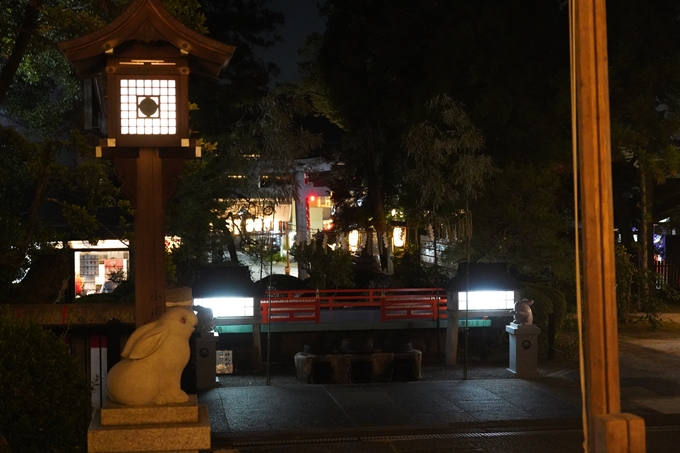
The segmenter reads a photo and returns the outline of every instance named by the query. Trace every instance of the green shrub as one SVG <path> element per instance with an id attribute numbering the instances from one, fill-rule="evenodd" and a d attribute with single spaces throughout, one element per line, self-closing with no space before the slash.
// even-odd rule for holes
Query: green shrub
<path id="1" fill-rule="evenodd" d="M 630 315 L 633 310 L 632 299 L 632 288 L 633 282 L 636 276 L 636 269 L 631 260 L 631 256 L 622 244 L 617 244 L 615 250 L 616 291 L 617 301 L 617 313 L 619 321 L 628 322 Z"/>
<path id="2" fill-rule="evenodd" d="M 309 278 L 309 287 L 316 289 L 331 289 L 335 288 L 343 289 L 353 287 L 352 270 L 352 262 L 350 254 L 340 248 L 332 249 L 325 244 L 324 241 L 317 239 L 312 239 L 309 244 L 303 243 L 292 246 L 291 253 L 298 263 L 304 263 L 307 267 Z"/>
<path id="3" fill-rule="evenodd" d="M 91 386 L 75 360 L 69 353 L 65 342 L 40 326 L 18 319 L 12 314 L 0 313 L 0 433 L 7 441 L 12 452 L 30 453 L 87 452 L 87 431 L 91 417 Z"/>
<path id="4" fill-rule="evenodd" d="M 420 260 L 420 255 L 416 253 L 405 253 L 402 257 L 394 259 L 394 276 L 407 288 L 422 288 L 443 287 L 451 279 L 450 270 L 443 266 L 437 266 L 425 263 Z"/>

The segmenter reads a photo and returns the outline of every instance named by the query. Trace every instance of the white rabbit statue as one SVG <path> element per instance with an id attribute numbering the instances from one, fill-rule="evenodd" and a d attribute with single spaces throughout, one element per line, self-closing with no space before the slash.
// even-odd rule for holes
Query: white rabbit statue
<path id="1" fill-rule="evenodd" d="M 192 310 L 182 307 L 175 307 L 168 310 L 159 320 L 144 325 L 135 330 L 128 340 L 121 354 L 123 359 L 111 368 L 107 377 L 108 398 L 115 403 L 134 406 L 152 404 L 160 405 L 187 402 L 189 397 L 180 387 L 181 375 L 190 358 L 190 349 L 189 340 L 197 322 L 197 317 Z"/>
<path id="2" fill-rule="evenodd" d="M 533 305 L 534 301 L 526 298 L 514 304 L 515 305 L 514 310 L 510 311 L 510 314 L 514 315 L 513 323 L 520 325 L 529 325 L 533 324 L 533 314 L 531 309 L 531 305 Z"/>

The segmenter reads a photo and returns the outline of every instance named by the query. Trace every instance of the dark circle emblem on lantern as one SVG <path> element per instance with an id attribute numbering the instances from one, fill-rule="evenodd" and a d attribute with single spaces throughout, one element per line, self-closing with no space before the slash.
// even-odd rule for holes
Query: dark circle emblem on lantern
<path id="1" fill-rule="evenodd" d="M 208 349 L 207 348 L 203 348 L 199 350 L 199 353 L 200 357 L 204 358 L 208 357 L 210 353 Z"/>
<path id="2" fill-rule="evenodd" d="M 146 116 L 149 117 L 156 113 L 158 109 L 158 104 L 154 100 L 149 97 L 146 97 L 140 101 L 138 105 L 139 110 Z"/>
<path id="3" fill-rule="evenodd" d="M 531 341 L 528 340 L 524 340 L 522 343 L 522 348 L 526 350 L 531 348 L 532 344 Z"/>

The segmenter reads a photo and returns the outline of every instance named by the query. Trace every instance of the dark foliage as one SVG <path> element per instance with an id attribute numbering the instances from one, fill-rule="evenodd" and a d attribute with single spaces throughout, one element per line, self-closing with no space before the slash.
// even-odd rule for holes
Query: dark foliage
<path id="1" fill-rule="evenodd" d="M 0 403 L 0 434 L 7 440 L 11 451 L 25 453 L 69 453 L 87 450 L 87 431 L 91 416 L 91 386 L 74 358 L 70 355 L 64 338 L 58 338 L 41 327 L 16 318 L 10 311 L 0 314 Z"/>

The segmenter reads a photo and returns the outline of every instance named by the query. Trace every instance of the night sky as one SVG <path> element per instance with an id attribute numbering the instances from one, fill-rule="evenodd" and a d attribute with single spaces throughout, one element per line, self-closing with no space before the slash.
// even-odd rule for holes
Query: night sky
<path id="1" fill-rule="evenodd" d="M 276 44 L 265 51 L 255 52 L 265 60 L 275 62 L 280 68 L 282 73 L 272 81 L 278 83 L 294 83 L 299 81 L 299 76 L 297 68 L 297 51 L 304 43 L 307 36 L 314 32 L 322 32 L 325 26 L 324 20 L 318 13 L 317 4 L 322 4 L 324 0 L 273 0 L 268 8 L 282 12 L 285 16 L 285 25 L 278 31 L 285 41 Z"/>

